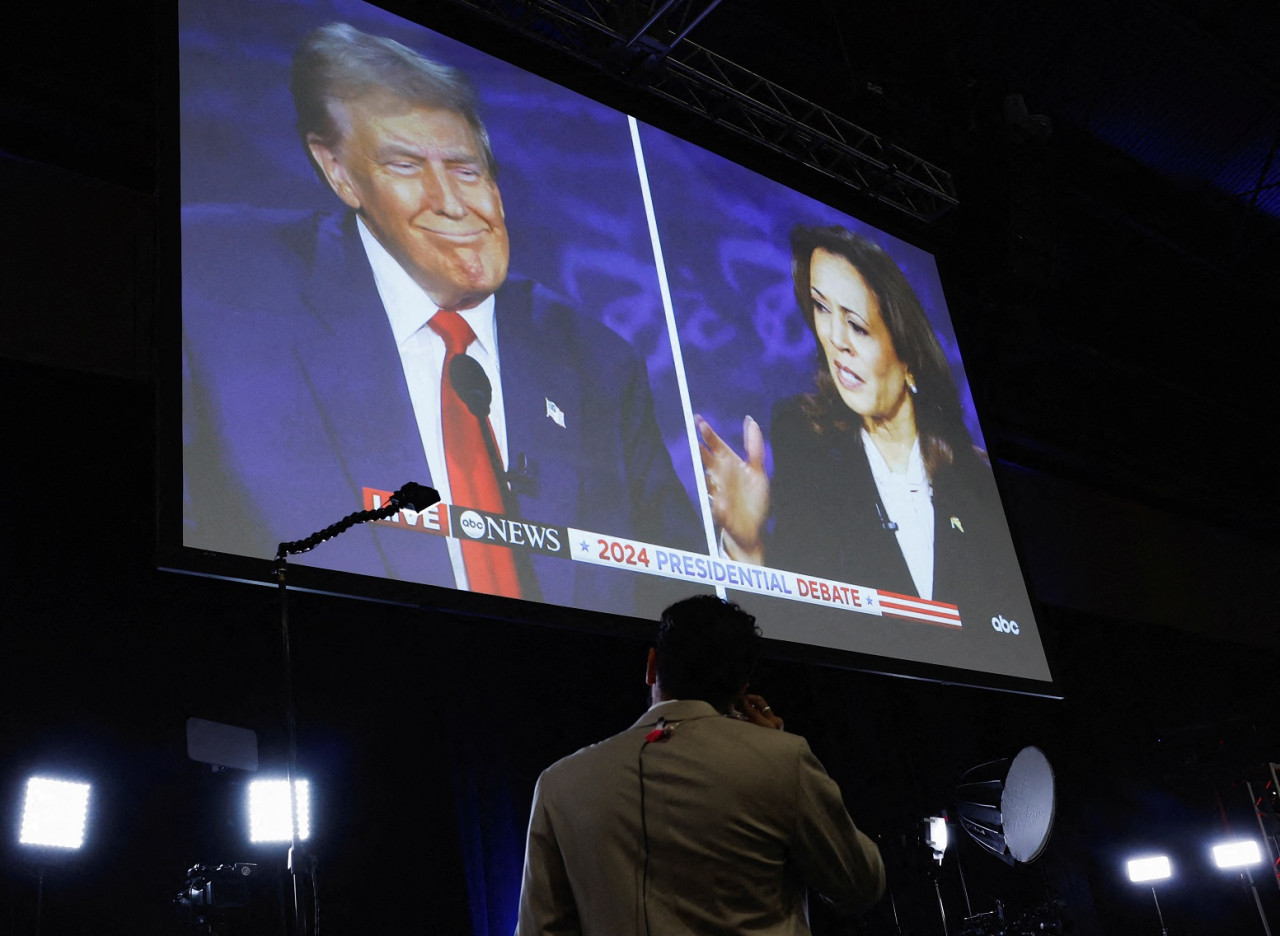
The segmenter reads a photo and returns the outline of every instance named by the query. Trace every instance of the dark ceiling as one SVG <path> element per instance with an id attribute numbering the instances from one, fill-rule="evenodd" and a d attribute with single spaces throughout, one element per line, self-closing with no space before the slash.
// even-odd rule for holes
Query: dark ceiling
<path id="1" fill-rule="evenodd" d="M 1046 5 L 908 2 L 850 5 L 828 0 L 725 0 L 689 33 L 700 44 L 950 171 L 960 204 L 930 225 L 882 213 L 874 220 L 938 252 L 991 448 L 997 459 L 1270 539 L 1280 530 L 1280 501 L 1263 480 L 1272 460 L 1273 363 L 1280 274 L 1280 58 L 1274 54 L 1280 11 L 1275 3 L 1140 0 Z M 1 58 L 0 151 L 149 195 L 157 190 L 157 150 L 166 141 L 167 105 L 157 88 L 169 68 L 167 4 L 129 0 L 67 14 L 47 5 L 8 11 Z M 474 34 L 491 29 L 494 15 L 518 22 L 526 4 L 390 2 L 395 10 L 433 25 L 443 18 Z M 707 4 L 673 4 L 650 34 L 677 31 Z M 642 23 L 659 4 L 596 4 L 595 8 Z M 795 181 L 860 211 L 860 197 L 797 175 Z M 535 44 L 509 30 L 499 45 Z M 597 80 L 589 90 L 608 95 L 612 86 Z"/>
<path id="2" fill-rule="evenodd" d="M 715 13 L 696 36 L 721 51 L 738 48 L 737 59 L 831 108 L 874 122 L 878 109 L 896 111 L 880 130 L 899 134 L 945 166 L 967 142 L 976 147 L 1008 94 L 1021 94 L 1031 114 L 1043 114 L 1056 126 L 1082 131 L 1172 179 L 1214 189 L 1273 216 L 1280 216 L 1280 164 L 1273 159 L 1280 132 L 1280 78 L 1274 46 L 1280 15 L 1275 3 L 1181 3 L 1174 0 L 1130 0 L 1124 3 L 1086 2 L 1035 7 L 1011 2 L 960 5 L 923 2 L 849 6 L 821 0 L 791 3 L 781 28 L 777 4 L 741 3 L 742 15 Z"/>

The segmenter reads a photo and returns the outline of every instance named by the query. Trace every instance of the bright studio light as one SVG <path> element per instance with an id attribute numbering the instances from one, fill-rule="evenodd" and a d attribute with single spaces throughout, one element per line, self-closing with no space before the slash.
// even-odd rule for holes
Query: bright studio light
<path id="1" fill-rule="evenodd" d="M 20 835 L 19 840 L 22 844 L 48 846 L 73 849 L 80 847 L 83 843 L 90 785 L 33 776 L 28 780 Z"/>
<path id="2" fill-rule="evenodd" d="M 929 817 L 924 820 L 926 831 L 925 837 L 926 843 L 933 851 L 936 857 L 940 860 L 942 855 L 946 851 L 949 841 L 946 817 Z"/>
<path id="3" fill-rule="evenodd" d="M 1152 882 L 1170 878 L 1172 873 L 1170 861 L 1167 856 L 1154 856 L 1131 860 L 1127 862 L 1127 869 L 1130 881 L 1135 883 Z"/>
<path id="4" fill-rule="evenodd" d="M 1262 857 L 1258 843 L 1252 839 L 1215 845 L 1212 850 L 1215 863 L 1219 868 L 1226 869 L 1240 868 L 1262 863 Z"/>
<path id="5" fill-rule="evenodd" d="M 291 812 L 287 780 L 258 780 L 249 784 L 250 842 L 291 842 L 290 817 Z M 306 840 L 310 833 L 309 800 L 309 784 L 307 780 L 294 781 L 297 799 L 298 840 Z"/>

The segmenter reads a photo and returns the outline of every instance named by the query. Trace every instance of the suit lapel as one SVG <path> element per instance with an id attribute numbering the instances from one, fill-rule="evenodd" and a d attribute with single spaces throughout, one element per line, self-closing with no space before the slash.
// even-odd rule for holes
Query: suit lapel
<path id="1" fill-rule="evenodd" d="M 579 458 L 583 435 L 580 377 L 570 349 L 561 346 L 563 336 L 541 323 L 531 282 L 518 281 L 504 285 L 497 294 L 495 311 L 501 360 L 502 388 L 507 427 L 509 468 L 517 477 L 515 488 L 522 517 L 552 524 L 572 523 L 577 514 Z M 520 480 L 521 459 L 527 466 L 527 481 Z"/>
<path id="2" fill-rule="evenodd" d="M 362 509 L 364 487 L 394 491 L 406 482 L 431 483 L 419 432 L 396 346 L 352 216 L 348 213 L 340 227 L 335 218 L 322 223 L 317 236 L 316 263 L 303 295 L 327 328 L 320 336 L 294 347 L 328 434 L 332 449 L 351 492 L 350 510 Z M 373 531 L 391 576 L 411 581 L 424 581 L 423 550 L 428 554 L 432 568 L 425 579 L 440 584 L 452 584 L 443 538 L 380 527 Z"/>
<path id="3" fill-rule="evenodd" d="M 849 532 L 862 531 L 862 535 L 849 537 L 848 542 L 842 549 L 846 554 L 840 563 L 844 570 L 866 570 L 866 585 L 902 594 L 917 594 L 910 572 L 894 533 L 884 529 L 877 507 L 880 503 L 880 497 L 860 433 L 853 429 L 848 432 L 833 434 L 837 444 L 833 445 L 834 460 L 839 486 L 833 489 L 843 491 L 839 504 L 847 516 Z"/>
<path id="4" fill-rule="evenodd" d="M 568 330 L 558 326 L 531 281 L 508 280 L 496 295 L 495 311 L 506 425 L 509 467 L 520 518 L 549 525 L 572 525 L 579 517 L 583 466 L 582 449 L 584 430 L 579 348 L 565 346 L 571 340 Z M 535 555 L 530 557 L 545 602 L 574 605 L 580 569 L 560 558 Z"/>
<path id="5" fill-rule="evenodd" d="M 979 570 L 974 564 L 982 552 L 980 528 L 984 519 L 979 511 L 973 509 L 973 503 L 962 487 L 964 480 L 953 467 L 951 471 L 942 472 L 934 487 L 935 543 L 934 599 L 956 604 Z"/>

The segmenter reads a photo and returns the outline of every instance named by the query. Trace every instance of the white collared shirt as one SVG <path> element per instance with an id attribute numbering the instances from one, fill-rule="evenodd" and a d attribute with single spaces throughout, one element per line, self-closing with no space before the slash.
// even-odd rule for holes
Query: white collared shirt
<path id="1" fill-rule="evenodd" d="M 863 445 L 887 520 L 897 523 L 896 537 L 919 596 L 931 601 L 934 575 L 934 513 L 931 488 L 923 462 L 918 435 L 913 445 L 905 474 L 894 473 L 864 427 L 861 431 Z"/>
<path id="2" fill-rule="evenodd" d="M 392 333 L 397 345 L 432 483 L 445 503 L 452 502 L 443 442 L 440 391 L 446 349 L 444 339 L 426 324 L 439 309 L 424 291 L 369 231 L 362 219 L 358 219 L 359 232 Z M 505 413 L 501 388 L 499 354 L 496 341 L 495 301 L 492 294 L 476 307 L 459 312 L 477 336 L 465 353 L 482 365 L 493 389 L 489 419 L 503 464 L 507 463 Z M 468 584 L 460 543 L 450 536 L 447 541 L 457 588 L 466 589 Z"/>

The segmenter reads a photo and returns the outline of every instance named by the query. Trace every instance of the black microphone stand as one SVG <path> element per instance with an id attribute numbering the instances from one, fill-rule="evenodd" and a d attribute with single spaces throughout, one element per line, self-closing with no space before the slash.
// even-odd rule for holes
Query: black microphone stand
<path id="1" fill-rule="evenodd" d="M 309 924 L 302 902 L 302 890 L 309 881 L 314 899 L 313 863 L 305 860 L 298 843 L 298 815 L 294 783 L 297 772 L 297 727 L 293 685 L 287 581 L 287 556 L 308 552 L 323 542 L 339 535 L 354 526 L 366 522 L 386 519 L 403 509 L 422 511 L 439 502 L 440 496 L 433 488 L 410 482 L 391 495 L 387 504 L 377 509 L 356 512 L 302 540 L 279 543 L 273 569 L 279 588 L 281 637 L 283 654 L 287 751 L 286 756 L 286 777 L 290 806 L 290 845 L 287 865 L 292 884 L 293 936 L 313 936 L 315 919 L 314 907 Z"/>

